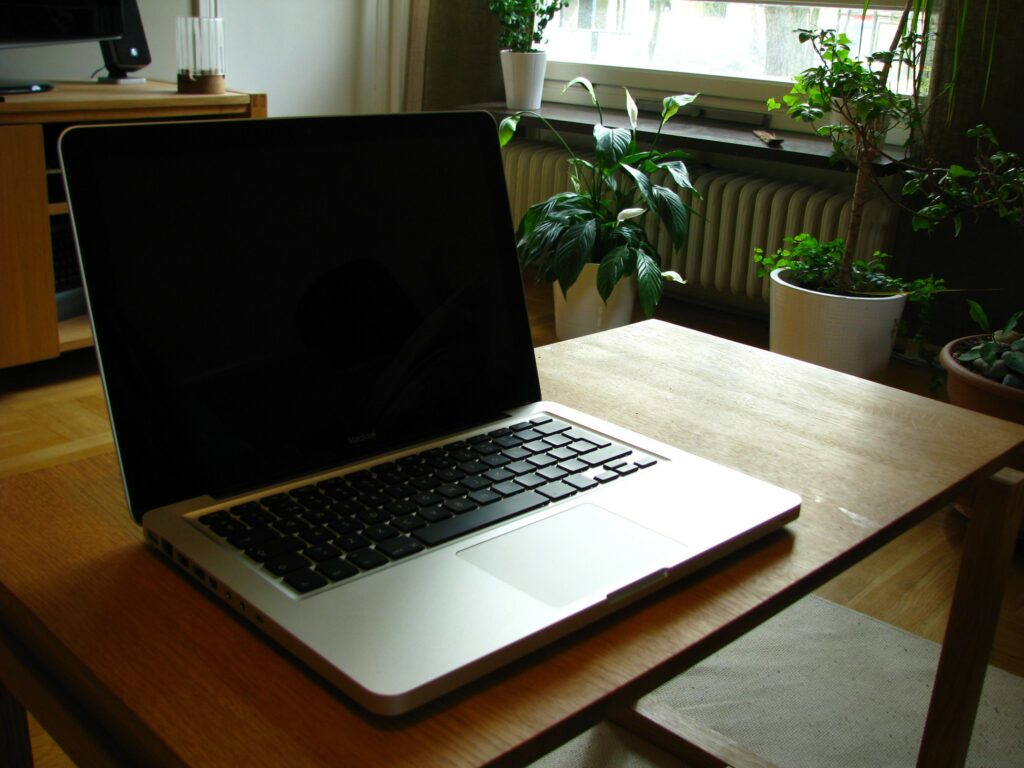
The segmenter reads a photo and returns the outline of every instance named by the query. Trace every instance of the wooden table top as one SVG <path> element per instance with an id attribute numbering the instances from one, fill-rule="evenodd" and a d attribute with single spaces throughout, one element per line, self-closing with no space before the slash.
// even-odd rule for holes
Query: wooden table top
<path id="1" fill-rule="evenodd" d="M 654 596 L 405 717 L 381 718 L 366 714 L 312 676 L 143 546 L 139 529 L 129 519 L 112 453 L 0 480 L 0 500 L 5 530 L 0 543 L 0 630 L 29 662 L 51 670 L 119 742 L 125 754 L 146 764 L 452 766 L 533 759 L 716 650 L 888 541 L 995 469 L 1024 444 L 1023 427 L 658 321 L 537 349 L 544 395 L 796 491 L 804 500 L 800 519 L 783 530 Z"/>

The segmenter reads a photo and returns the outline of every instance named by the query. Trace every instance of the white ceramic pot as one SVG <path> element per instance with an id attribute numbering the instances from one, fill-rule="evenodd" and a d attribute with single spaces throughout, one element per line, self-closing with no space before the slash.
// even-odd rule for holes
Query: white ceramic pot
<path id="1" fill-rule="evenodd" d="M 865 378 L 878 379 L 885 373 L 906 299 L 905 295 L 874 297 L 844 296 L 822 293 L 789 284 L 784 279 L 784 270 L 776 269 L 770 275 L 770 334 L 769 347 L 771 351 Z"/>
<path id="2" fill-rule="evenodd" d="M 636 283 L 633 277 L 619 279 L 606 304 L 602 300 L 596 288 L 597 264 L 587 263 L 577 280 L 564 297 L 557 280 L 553 285 L 556 336 L 562 340 L 574 338 L 625 325 L 631 323 L 636 293 Z"/>
<path id="3" fill-rule="evenodd" d="M 538 110 L 541 104 L 546 65 L 546 53 L 542 51 L 534 52 L 517 52 L 502 50 L 500 54 L 506 98 L 507 108 L 511 110 Z"/>

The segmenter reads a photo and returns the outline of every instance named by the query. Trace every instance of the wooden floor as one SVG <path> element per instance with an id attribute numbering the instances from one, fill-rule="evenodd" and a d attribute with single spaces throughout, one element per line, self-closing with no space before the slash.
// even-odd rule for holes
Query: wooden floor
<path id="1" fill-rule="evenodd" d="M 111 440 L 102 393 L 91 350 L 79 350 L 54 361 L 0 371 L 0 477 L 49 466 L 110 450 Z M 819 590 L 821 596 L 937 642 L 941 642 L 965 529 L 965 521 L 953 508 L 937 514 Z M 767 347 L 767 319 L 714 311 L 681 302 L 664 301 L 656 316 L 662 319 L 759 347 Z M 1017 675 L 1024 675 L 1024 559 L 1018 551 L 1004 603 L 991 662 Z M 526 284 L 534 342 L 538 346 L 555 341 L 550 287 Z M 31 723 L 36 766 L 55 768 L 73 765 L 37 724 Z M 927 395 L 928 373 L 903 363 L 894 362 L 885 383 Z"/>

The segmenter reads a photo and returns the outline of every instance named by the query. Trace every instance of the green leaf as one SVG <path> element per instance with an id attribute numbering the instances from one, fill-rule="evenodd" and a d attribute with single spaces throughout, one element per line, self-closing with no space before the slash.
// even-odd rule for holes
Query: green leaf
<path id="1" fill-rule="evenodd" d="M 1021 317 L 1024 312 L 1017 312 L 1011 316 L 1005 325 L 1003 329 L 1004 333 L 1008 334 L 1016 328 L 1019 321 Z"/>
<path id="2" fill-rule="evenodd" d="M 1008 368 L 1018 374 L 1024 374 L 1024 353 L 1016 351 L 1011 351 L 1002 357 Z"/>
<path id="3" fill-rule="evenodd" d="M 949 175 L 955 179 L 958 178 L 972 178 L 976 177 L 976 173 L 959 165 L 953 164 L 949 166 Z"/>
<path id="4" fill-rule="evenodd" d="M 645 317 L 650 318 L 653 314 L 661 298 L 663 290 L 663 282 L 660 264 L 645 251 L 641 250 L 636 254 L 636 266 L 637 296 Z"/>
<path id="5" fill-rule="evenodd" d="M 654 185 L 651 191 L 651 196 L 655 201 L 656 205 L 655 209 L 657 214 L 669 232 L 675 247 L 680 248 L 686 241 L 688 233 L 689 216 L 688 211 L 678 194 L 664 186 Z"/>
<path id="6" fill-rule="evenodd" d="M 500 146 L 504 147 L 511 139 L 515 133 L 522 113 L 517 113 L 502 120 L 499 126 L 499 140 Z"/>
<path id="7" fill-rule="evenodd" d="M 782 105 L 777 101 L 773 98 L 769 98 L 766 103 L 767 109 L 771 111 L 780 109 Z"/>
<path id="8" fill-rule="evenodd" d="M 595 150 L 598 165 L 605 169 L 613 169 L 620 161 L 623 156 L 629 151 L 632 141 L 632 133 L 626 128 L 609 128 L 599 124 L 594 126 L 593 133 L 595 141 Z"/>
<path id="9" fill-rule="evenodd" d="M 987 332 L 991 329 L 987 315 L 982 307 L 976 300 L 967 300 L 969 308 L 969 316 L 983 331 Z"/>
<path id="10" fill-rule="evenodd" d="M 607 253 L 600 262 L 597 273 L 597 290 L 603 301 L 607 301 L 619 280 L 631 269 L 632 254 L 627 245 L 620 245 Z"/>
<path id="11" fill-rule="evenodd" d="M 692 186 L 688 169 L 682 161 L 660 162 L 656 164 L 667 171 L 671 175 L 677 186 L 683 189 L 689 190 L 696 194 L 696 189 Z"/>
<path id="12" fill-rule="evenodd" d="M 585 264 L 589 261 L 596 237 L 597 223 L 593 218 L 573 224 L 566 228 L 559 239 L 555 254 L 554 271 L 564 295 L 577 280 Z"/>
<path id="13" fill-rule="evenodd" d="M 639 190 L 641 195 L 651 209 L 657 209 L 658 205 L 652 194 L 652 185 L 648 177 L 643 173 L 632 166 L 623 163 L 620 168 L 631 177 Z"/>

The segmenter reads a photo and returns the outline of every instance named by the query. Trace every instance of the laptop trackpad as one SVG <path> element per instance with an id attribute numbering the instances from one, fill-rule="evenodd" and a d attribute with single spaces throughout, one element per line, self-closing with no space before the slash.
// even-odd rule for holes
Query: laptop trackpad
<path id="1" fill-rule="evenodd" d="M 516 588 L 553 607 L 561 607 L 581 599 L 595 597 L 600 599 L 680 561 L 685 555 L 686 547 L 594 504 L 585 503 L 535 523 L 456 553 L 462 558 Z"/>

